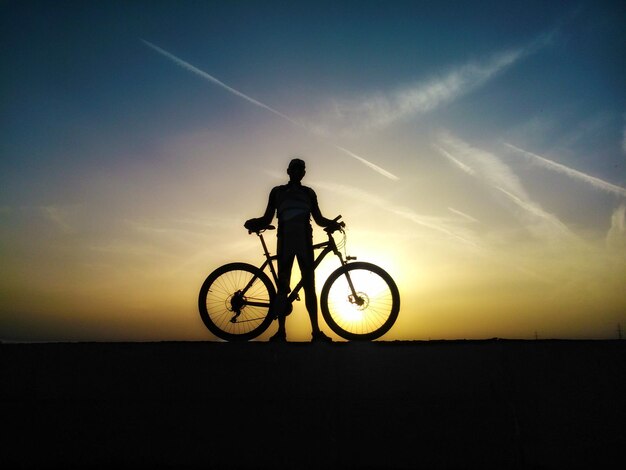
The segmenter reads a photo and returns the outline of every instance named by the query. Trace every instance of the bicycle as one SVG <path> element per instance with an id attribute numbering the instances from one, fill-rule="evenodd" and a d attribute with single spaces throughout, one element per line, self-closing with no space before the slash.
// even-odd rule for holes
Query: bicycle
<path id="1" fill-rule="evenodd" d="M 338 230 L 344 235 L 341 245 L 345 248 L 346 235 L 341 222 L 338 227 L 325 229 L 329 240 L 312 246 L 314 250 L 321 250 L 314 262 L 314 270 L 331 251 L 339 258 L 340 266 L 330 274 L 323 286 L 320 297 L 320 305 L 323 318 L 332 331 L 344 339 L 355 341 L 376 339 L 390 330 L 398 317 L 400 306 L 399 291 L 392 277 L 382 268 L 371 263 L 356 261 L 356 257 L 343 255 L 333 237 L 333 232 Z M 278 283 L 277 271 L 274 264 L 278 257 L 269 253 L 263 235 L 264 231 L 276 229 L 272 224 L 257 230 L 249 230 L 249 234 L 255 233 L 259 238 L 263 249 L 265 260 L 260 267 L 240 262 L 226 264 L 213 271 L 203 283 L 199 293 L 198 304 L 201 318 L 209 331 L 219 338 L 230 341 L 249 341 L 265 332 L 276 317 L 272 310 Z M 291 314 L 294 300 L 300 300 L 299 292 L 303 285 L 301 279 L 288 296 L 288 309 L 286 315 Z M 265 271 L 267 267 L 271 275 L 271 280 Z M 339 221 L 340 215 L 334 221 Z"/>

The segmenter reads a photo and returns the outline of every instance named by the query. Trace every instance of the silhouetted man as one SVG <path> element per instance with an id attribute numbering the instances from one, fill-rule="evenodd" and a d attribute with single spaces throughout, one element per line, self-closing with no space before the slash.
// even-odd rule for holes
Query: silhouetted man
<path id="1" fill-rule="evenodd" d="M 248 220 L 244 225 L 251 231 L 270 225 L 276 212 L 278 219 L 278 237 L 277 244 L 278 266 L 278 293 L 273 310 L 278 317 L 279 328 L 276 334 L 269 341 L 286 341 L 286 313 L 288 306 L 287 296 L 290 291 L 290 281 L 294 258 L 297 258 L 302 276 L 306 307 L 311 321 L 312 341 L 333 341 L 319 329 L 317 310 L 317 298 L 315 290 L 313 245 L 310 219 L 311 215 L 316 223 L 323 227 L 339 228 L 340 224 L 321 215 L 315 192 L 310 188 L 302 185 L 301 181 L 305 174 L 305 162 L 295 157 L 289 164 L 287 171 L 290 178 L 288 184 L 274 187 L 271 191 L 265 213 L 262 217 Z"/>

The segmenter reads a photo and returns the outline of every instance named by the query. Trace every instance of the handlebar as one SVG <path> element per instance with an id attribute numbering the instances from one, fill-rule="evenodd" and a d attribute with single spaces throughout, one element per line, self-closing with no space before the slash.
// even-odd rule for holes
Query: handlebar
<path id="1" fill-rule="evenodd" d="M 329 235 L 335 231 L 340 230 L 342 231 L 346 224 L 343 221 L 339 222 L 342 216 L 340 215 L 331 220 L 336 223 L 336 225 L 325 227 L 324 231 L 328 233 Z M 258 227 L 250 228 L 244 225 L 248 229 L 248 233 L 250 234 L 254 233 L 258 235 L 265 231 L 270 230 L 274 230 L 277 228 L 273 225 L 267 225 L 262 227 Z"/>
<path id="2" fill-rule="evenodd" d="M 339 220 L 343 216 L 339 215 L 338 216 L 333 219 L 333 222 L 337 223 L 336 224 L 336 225 L 324 228 L 324 231 L 328 233 L 329 235 L 335 231 L 338 230 L 343 231 L 344 226 L 345 228 L 345 224 L 343 221 L 339 222 Z"/>

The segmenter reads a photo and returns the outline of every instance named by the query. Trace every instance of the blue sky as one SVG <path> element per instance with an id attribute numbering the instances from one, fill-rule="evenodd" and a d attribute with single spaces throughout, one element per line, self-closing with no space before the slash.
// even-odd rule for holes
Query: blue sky
<path id="1" fill-rule="evenodd" d="M 624 318 L 626 163 L 626 82 L 624 8 L 619 2 L 339 2 L 136 2 L 4 2 L 0 5 L 2 56 L 0 150 L 0 240 L 6 264 L 0 283 L 1 336 L 13 340 L 114 339 L 209 339 L 194 309 L 196 290 L 208 272 L 227 260 L 257 261 L 257 244 L 240 228 L 244 219 L 261 214 L 269 189 L 284 180 L 284 169 L 292 155 L 302 155 L 309 167 L 307 178 L 328 215 L 343 214 L 349 227 L 349 246 L 387 266 L 402 287 L 404 312 L 389 338 L 532 336 L 536 330 L 560 337 L 609 337 Z M 295 338 L 306 337 L 305 314 L 293 320 Z M 190 67 L 224 83 L 217 84 Z"/>

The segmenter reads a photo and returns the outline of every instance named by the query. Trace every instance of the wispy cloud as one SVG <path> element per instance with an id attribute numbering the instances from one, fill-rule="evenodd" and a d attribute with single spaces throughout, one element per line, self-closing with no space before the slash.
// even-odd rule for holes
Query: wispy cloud
<path id="1" fill-rule="evenodd" d="M 433 147 L 463 171 L 484 181 L 494 188 L 502 188 L 523 200 L 528 200 L 529 198 L 522 184 L 511 168 L 495 155 L 491 153 L 472 146 L 446 132 L 439 133 L 438 143 Z"/>
<path id="2" fill-rule="evenodd" d="M 390 92 L 379 92 L 351 100 L 334 100 L 321 114 L 310 128 L 321 134 L 336 133 L 338 129 L 346 133 L 353 133 L 370 129 L 384 128 L 399 120 L 427 113 L 447 104 L 476 89 L 506 70 L 524 57 L 538 50 L 549 43 L 551 35 L 542 35 L 524 47 L 513 49 L 495 54 L 490 58 L 479 62 L 473 61 L 457 66 L 442 76 L 400 88 Z"/>
<path id="3" fill-rule="evenodd" d="M 556 233 L 568 237 L 573 237 L 572 232 L 555 216 L 543 210 L 539 205 L 528 200 L 525 200 L 515 195 L 500 187 L 495 187 L 504 194 L 518 206 L 523 209 L 524 212 L 533 216 L 537 219 L 547 222 L 550 228 L 548 232 L 542 227 L 536 224 L 528 228 L 537 234 L 541 233 L 552 237 Z"/>
<path id="4" fill-rule="evenodd" d="M 385 127 L 400 119 L 411 116 L 428 112 L 448 103 L 484 83 L 499 72 L 514 63 L 522 55 L 520 50 L 504 53 L 484 64 L 472 63 L 466 64 L 452 71 L 443 77 L 401 89 L 388 94 L 380 94 L 369 97 L 354 103 L 338 103 L 335 108 L 340 117 L 364 129 Z"/>
<path id="5" fill-rule="evenodd" d="M 239 97 L 280 117 L 294 125 L 308 132 L 313 132 L 301 123 L 281 112 L 241 92 L 230 86 L 213 76 L 163 49 L 148 41 L 141 39 L 144 44 L 183 68 L 193 73 Z M 337 145 L 333 145 L 334 147 L 369 167 L 369 168 L 386 177 L 393 180 L 398 180 L 398 177 L 377 165 L 364 158 L 359 156 L 348 150 Z"/>
<path id="6" fill-rule="evenodd" d="M 626 205 L 622 204 L 613 212 L 611 219 L 611 226 L 607 234 L 606 243 L 609 248 L 618 249 L 626 249 Z"/>
<path id="7" fill-rule="evenodd" d="M 315 186 L 339 194 L 350 197 L 356 200 L 381 209 L 392 214 L 410 221 L 425 228 L 438 232 L 472 247 L 479 248 L 479 245 L 473 240 L 475 238 L 471 232 L 462 227 L 458 226 L 455 220 L 448 218 L 419 214 L 408 208 L 399 206 L 395 206 L 391 204 L 385 199 L 354 187 L 347 185 L 323 182 L 315 182 Z"/>
<path id="8" fill-rule="evenodd" d="M 562 164 L 554 162 L 543 157 L 515 146 L 509 143 L 504 143 L 505 146 L 525 156 L 543 167 L 568 176 L 571 178 L 588 183 L 594 187 L 603 191 L 619 195 L 623 197 L 626 196 L 626 189 L 610 183 L 598 178 L 568 167 Z"/>
<path id="9" fill-rule="evenodd" d="M 518 210 L 520 219 L 526 229 L 537 237 L 553 239 L 564 237 L 574 239 L 574 234 L 555 216 L 546 212 L 530 198 L 519 179 L 508 165 L 501 161 L 496 155 L 471 146 L 463 141 L 452 136 L 448 133 L 442 133 L 439 138 L 438 144 L 433 147 L 463 171 L 482 181 L 490 187 L 496 189 L 498 194 L 507 196 L 507 200 L 511 201 Z"/>

